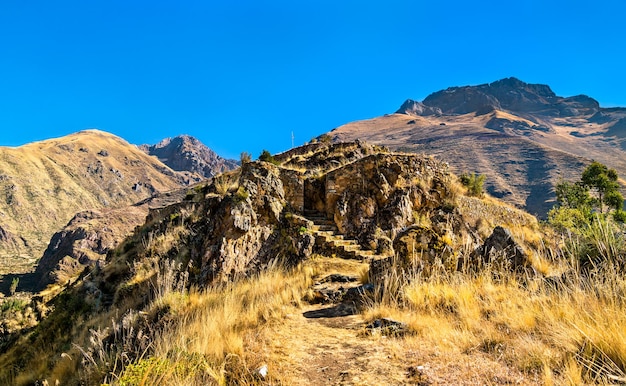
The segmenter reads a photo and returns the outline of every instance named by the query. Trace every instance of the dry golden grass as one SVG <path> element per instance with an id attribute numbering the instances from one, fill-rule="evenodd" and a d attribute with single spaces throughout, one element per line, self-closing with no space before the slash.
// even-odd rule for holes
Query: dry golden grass
<path id="1" fill-rule="evenodd" d="M 388 297 L 374 304 L 365 314 L 366 321 L 388 316 L 405 322 L 416 335 L 408 338 L 464 353 L 482 352 L 546 384 L 572 384 L 625 382 L 626 378 L 626 305 L 622 297 L 626 291 L 626 279 L 615 271 L 607 270 L 598 277 L 574 276 L 558 290 L 539 279 L 522 284 L 509 274 L 494 276 L 489 271 L 477 276 L 454 274 L 425 279 L 416 276 L 405 288 L 396 302 L 390 302 Z"/>
<path id="2" fill-rule="evenodd" d="M 312 279 L 317 269 L 313 263 L 290 271 L 274 268 L 251 279 L 203 290 L 193 290 L 185 292 L 170 291 L 153 303 L 151 307 L 168 310 L 171 320 L 164 328 L 157 333 L 150 349 L 150 355 L 138 359 L 121 373 L 112 378 L 112 384 L 153 384 L 156 378 L 159 384 L 176 385 L 203 384 L 257 384 L 262 378 L 254 371 L 269 360 L 255 345 L 265 326 L 280 321 L 289 310 L 300 305 L 306 291 L 312 285 Z"/>

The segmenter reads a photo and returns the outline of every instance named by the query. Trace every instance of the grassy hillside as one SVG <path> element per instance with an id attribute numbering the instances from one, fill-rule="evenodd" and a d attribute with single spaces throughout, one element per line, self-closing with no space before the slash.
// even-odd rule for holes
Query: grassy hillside
<path id="1" fill-rule="evenodd" d="M 88 130 L 61 138 L 38 142 L 15 148 L 0 148 L 0 236 L 0 254 L 1 258 L 0 273 L 15 272 L 20 261 L 24 270 L 32 267 L 32 260 L 40 257 L 53 233 L 61 229 L 78 211 L 127 205 L 148 197 L 156 192 L 170 190 L 183 185 L 181 177 L 153 157 L 148 156 L 136 147 L 113 135 L 95 130 Z"/>
<path id="2" fill-rule="evenodd" d="M 47 303 L 2 302 L 3 320 L 16 320 L 38 313 L 43 317 L 36 327 L 3 337 L 0 343 L 0 383 L 23 385 L 46 381 L 50 384 L 179 385 L 286 385 L 473 384 L 569 385 L 623 383 L 626 379 L 626 306 L 623 300 L 626 245 L 621 226 L 600 217 L 574 235 L 564 237 L 526 213 L 488 196 L 471 197 L 443 165 L 428 158 L 376 152 L 362 145 L 347 146 L 353 158 L 328 163 L 330 169 L 320 169 L 322 154 L 334 161 L 341 146 L 320 145 L 294 152 L 275 163 L 253 162 L 189 191 L 183 200 L 151 213 L 146 223 L 108 255 L 107 265 L 94 268 Z M 322 219 L 301 213 L 289 201 L 299 186 L 315 189 L 320 180 L 333 178 L 333 188 L 327 197 L 340 196 L 334 203 L 324 202 L 333 215 Z M 357 223 L 355 236 L 375 235 L 376 248 L 354 254 L 355 241 L 340 233 L 338 225 L 348 232 Z M 498 226 L 508 228 L 513 250 L 488 243 Z M 304 169 L 307 154 L 313 161 L 311 170 L 295 170 L 289 157 Z M 323 196 L 307 194 L 303 197 L 315 200 L 320 206 Z M 516 263 L 518 251 L 524 255 L 524 263 Z M 308 246 L 319 253 L 301 254 Z"/>

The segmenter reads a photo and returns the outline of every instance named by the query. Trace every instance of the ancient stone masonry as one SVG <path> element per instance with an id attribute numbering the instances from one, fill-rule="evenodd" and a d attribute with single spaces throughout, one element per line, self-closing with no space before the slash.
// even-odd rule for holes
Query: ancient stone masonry
<path id="1" fill-rule="evenodd" d="M 264 269 L 277 261 L 295 265 L 315 252 L 325 255 L 373 262 L 372 276 L 394 263 L 400 262 L 407 269 L 427 271 L 436 263 L 455 268 L 456 248 L 467 240 L 476 246 L 482 242 L 464 220 L 457 203 L 453 177 L 449 172 L 446 164 L 429 157 L 412 154 L 389 153 L 365 144 L 356 142 L 344 144 L 318 144 L 277 156 L 280 165 L 261 161 L 245 163 L 239 170 L 188 190 L 185 200 L 151 211 L 146 224 L 137 234 L 164 234 L 184 225 L 188 232 L 164 257 L 182 259 L 182 264 L 193 268 L 192 280 L 201 285 L 248 276 Z"/>

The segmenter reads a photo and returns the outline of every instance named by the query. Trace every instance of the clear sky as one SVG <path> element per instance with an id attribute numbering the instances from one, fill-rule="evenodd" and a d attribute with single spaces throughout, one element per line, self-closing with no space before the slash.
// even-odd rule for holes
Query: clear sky
<path id="1" fill-rule="evenodd" d="M 275 153 L 290 148 L 293 131 L 296 146 L 347 122 L 393 113 L 406 98 L 421 100 L 430 93 L 451 86 L 486 83 L 514 75 L 525 82 L 549 84 L 558 95 L 589 94 L 604 106 L 626 106 L 626 52 L 625 1 L 534 0 L 502 1 L 382 1 L 316 0 L 260 1 L 212 0 L 194 1 L 0 0 L 0 145 L 13 146 L 91 128 L 112 132 L 135 144 L 151 143 L 180 134 L 191 134 L 225 157 L 237 158 L 243 150 L 257 157 L 263 148 Z"/>

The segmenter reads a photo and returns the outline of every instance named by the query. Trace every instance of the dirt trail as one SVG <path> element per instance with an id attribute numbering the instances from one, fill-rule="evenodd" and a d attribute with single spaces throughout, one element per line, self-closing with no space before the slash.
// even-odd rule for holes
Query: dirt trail
<path id="1" fill-rule="evenodd" d="M 300 385 L 537 385 L 539 380 L 531 380 L 518 371 L 498 362 L 478 350 L 467 354 L 456 351 L 444 350 L 415 335 L 406 338 L 388 337 L 376 331 L 367 331 L 365 321 L 360 314 L 352 314 L 352 308 L 344 304 L 314 304 L 293 310 L 281 323 L 270 328 L 268 332 L 267 349 L 280 379 L 287 380 L 289 384 Z"/>

